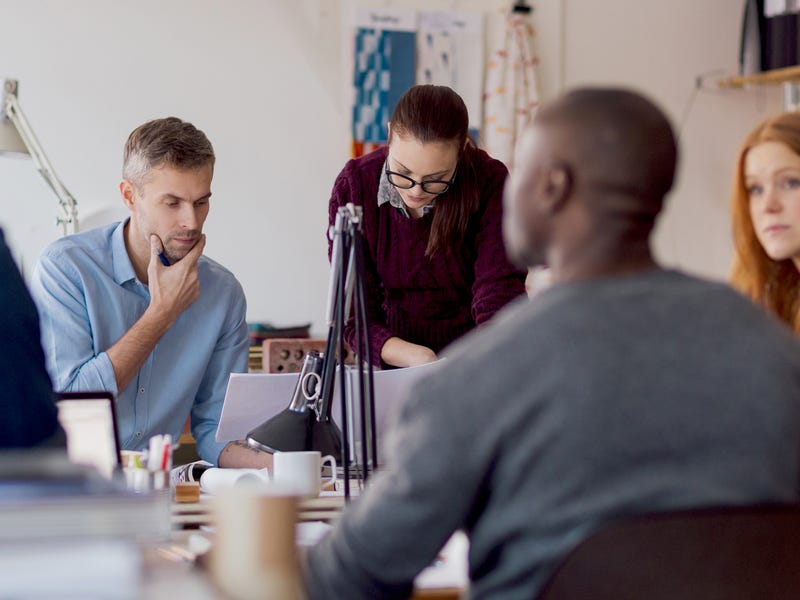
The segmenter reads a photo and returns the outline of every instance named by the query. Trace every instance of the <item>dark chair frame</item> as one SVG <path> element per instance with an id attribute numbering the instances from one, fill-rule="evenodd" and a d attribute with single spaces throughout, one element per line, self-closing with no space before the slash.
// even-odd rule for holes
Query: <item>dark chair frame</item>
<path id="1" fill-rule="evenodd" d="M 761 505 L 735 508 L 709 508 L 644 515 L 608 524 L 591 535 L 564 558 L 539 596 L 539 600 L 757 600 L 800 598 L 800 505 Z"/>

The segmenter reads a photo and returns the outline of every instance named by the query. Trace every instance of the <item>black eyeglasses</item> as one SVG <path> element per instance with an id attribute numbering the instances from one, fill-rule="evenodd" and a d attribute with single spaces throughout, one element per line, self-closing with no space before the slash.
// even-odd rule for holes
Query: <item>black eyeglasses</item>
<path id="1" fill-rule="evenodd" d="M 430 194 L 437 195 L 443 194 L 451 187 L 455 180 L 455 172 L 450 180 L 430 180 L 419 182 L 411 178 L 396 172 L 391 171 L 387 169 L 385 173 L 390 184 L 399 189 L 410 189 L 419 185 L 423 192 Z"/>

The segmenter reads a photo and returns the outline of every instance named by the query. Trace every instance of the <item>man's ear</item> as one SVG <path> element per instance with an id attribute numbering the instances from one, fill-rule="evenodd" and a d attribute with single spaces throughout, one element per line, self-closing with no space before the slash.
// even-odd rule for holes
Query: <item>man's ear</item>
<path id="1" fill-rule="evenodd" d="M 544 186 L 542 196 L 549 212 L 554 213 L 560 211 L 564 206 L 571 193 L 572 183 L 572 176 L 570 168 L 566 164 L 560 163 L 555 163 L 547 169 L 544 177 L 542 178 Z"/>
<path id="2" fill-rule="evenodd" d="M 120 181 L 119 187 L 122 199 L 128 209 L 133 210 L 137 193 L 134 185 L 128 179 L 124 179 Z"/>

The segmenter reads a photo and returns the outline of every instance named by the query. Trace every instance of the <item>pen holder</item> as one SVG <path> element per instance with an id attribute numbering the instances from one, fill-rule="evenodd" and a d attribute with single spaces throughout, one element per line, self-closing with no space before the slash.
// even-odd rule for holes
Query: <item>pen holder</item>
<path id="1" fill-rule="evenodd" d="M 130 490 L 137 493 L 145 493 L 163 491 L 169 491 L 170 487 L 169 472 L 161 470 L 157 471 L 148 471 L 147 469 L 134 467 L 124 467 L 124 471 L 126 483 L 126 487 Z"/>

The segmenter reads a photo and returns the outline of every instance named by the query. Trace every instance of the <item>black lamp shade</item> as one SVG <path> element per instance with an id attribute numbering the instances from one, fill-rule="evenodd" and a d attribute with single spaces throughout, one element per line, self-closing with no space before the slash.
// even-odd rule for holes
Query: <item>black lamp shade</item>
<path id="1" fill-rule="evenodd" d="M 307 411 L 303 412 L 294 411 L 287 408 L 275 416 L 250 431 L 247 435 L 247 442 L 252 446 L 272 453 L 277 452 L 302 451 L 309 449 L 311 423 L 314 419 L 313 414 Z"/>

